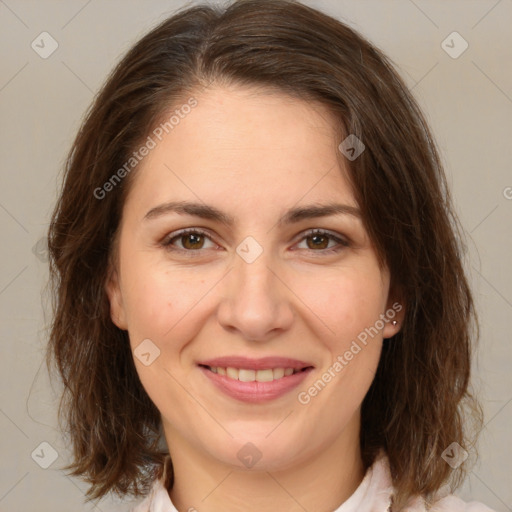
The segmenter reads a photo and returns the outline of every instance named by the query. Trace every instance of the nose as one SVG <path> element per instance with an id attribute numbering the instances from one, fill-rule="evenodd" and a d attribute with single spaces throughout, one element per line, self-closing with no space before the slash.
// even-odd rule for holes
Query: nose
<path id="1" fill-rule="evenodd" d="M 234 263 L 225 280 L 222 301 L 219 305 L 217 313 L 218 319 L 223 328 L 249 341 L 267 341 L 283 333 L 291 327 L 294 317 L 292 304 L 290 300 L 293 294 L 286 282 L 284 272 L 279 270 L 279 266 L 272 261 L 270 256 L 265 250 L 250 264 L 236 253 Z"/>

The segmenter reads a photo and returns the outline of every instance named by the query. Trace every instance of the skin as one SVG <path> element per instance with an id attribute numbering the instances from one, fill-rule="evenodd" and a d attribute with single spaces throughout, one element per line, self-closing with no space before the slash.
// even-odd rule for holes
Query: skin
<path id="1" fill-rule="evenodd" d="M 365 475 L 359 447 L 360 406 L 373 379 L 384 339 L 399 331 L 404 309 L 396 315 L 397 327 L 389 323 L 305 406 L 296 399 L 299 392 L 308 389 L 349 348 L 351 343 L 398 299 L 390 290 L 389 270 L 380 267 L 373 247 L 360 218 L 350 215 L 333 215 L 282 226 L 276 224 L 290 207 L 334 202 L 357 207 L 337 146 L 341 142 L 331 113 L 320 104 L 299 100 L 275 91 L 236 86 L 217 85 L 195 96 L 199 104 L 142 160 L 124 206 L 118 241 L 119 255 L 106 286 L 114 324 L 128 331 L 132 350 L 148 338 L 161 352 L 148 367 L 133 357 L 142 384 L 161 413 L 165 436 L 173 461 L 176 482 L 168 494 L 179 511 L 271 511 L 333 511 L 353 493 Z M 310 362 L 315 368 L 298 388 L 265 404 L 249 404 L 228 397 L 214 387 L 197 366 L 199 361 L 226 355 L 244 355 L 248 357 L 285 356 Z M 235 225 L 229 228 L 216 221 L 172 212 L 149 220 L 143 218 L 150 209 L 169 201 L 193 201 L 215 206 L 235 218 Z M 249 264 L 236 253 L 236 248 L 249 235 L 264 249 L 261 255 Z M 251 468 L 244 467 L 236 453 L 249 441 L 261 451 L 261 459 Z M 182 228 L 203 228 L 209 236 L 173 238 L 174 252 L 161 244 Z M 343 246 L 328 236 L 317 240 L 303 233 L 312 228 L 326 229 L 350 244 Z M 339 247 L 339 252 L 326 253 L 326 249 Z"/>

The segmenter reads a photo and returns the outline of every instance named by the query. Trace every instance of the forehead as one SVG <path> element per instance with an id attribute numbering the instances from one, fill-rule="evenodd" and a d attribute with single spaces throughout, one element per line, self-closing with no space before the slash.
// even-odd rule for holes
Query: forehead
<path id="1" fill-rule="evenodd" d="M 321 103 L 303 100 L 275 90 L 235 86 L 219 86 L 191 95 L 195 101 L 195 107 L 184 109 L 177 124 L 164 124 L 180 107 L 180 103 L 174 105 L 171 111 L 164 115 L 159 131 L 153 130 L 151 135 L 155 143 L 154 147 L 139 165 L 130 194 L 137 195 L 144 203 L 186 198 L 205 201 L 211 204 L 225 205 L 227 199 L 233 205 L 261 208 L 262 204 L 275 207 L 296 204 L 303 198 L 309 202 L 328 201 L 340 201 L 357 207 L 346 176 L 347 171 L 338 150 L 340 139 L 339 122 L 331 111 Z"/>

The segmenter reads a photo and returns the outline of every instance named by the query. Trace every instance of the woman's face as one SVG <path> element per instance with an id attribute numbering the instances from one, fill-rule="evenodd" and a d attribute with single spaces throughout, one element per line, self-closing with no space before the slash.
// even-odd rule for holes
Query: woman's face
<path id="1" fill-rule="evenodd" d="M 381 319 L 395 317 L 394 298 L 389 295 L 390 277 L 386 268 L 381 269 L 358 212 L 358 205 L 341 166 L 333 116 L 321 105 L 303 102 L 280 93 L 237 87 L 216 87 L 196 96 L 197 105 L 172 128 L 151 133 L 154 146 L 139 164 L 122 215 L 117 268 L 107 286 L 114 323 L 128 332 L 137 372 L 145 389 L 160 412 L 170 452 L 186 449 L 221 463 L 264 469 L 286 468 L 332 448 L 358 445 L 360 405 L 374 377 L 384 337 L 393 336 L 399 328 Z M 339 204 L 338 213 L 319 215 L 323 206 Z"/>

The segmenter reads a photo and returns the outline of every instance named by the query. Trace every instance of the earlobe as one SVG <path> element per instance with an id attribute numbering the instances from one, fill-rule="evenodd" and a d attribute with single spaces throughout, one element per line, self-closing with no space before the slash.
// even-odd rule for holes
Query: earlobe
<path id="1" fill-rule="evenodd" d="M 105 290 L 110 303 L 110 312 L 112 321 L 119 329 L 127 330 L 126 317 L 118 277 L 117 270 L 111 269 L 105 286 Z"/>
<path id="2" fill-rule="evenodd" d="M 387 307 L 385 314 L 386 319 L 385 324 L 383 331 L 383 338 L 390 338 L 397 334 L 402 328 L 405 316 L 405 311 L 406 309 L 403 300 L 391 300 L 391 298 L 388 302 Z"/>

